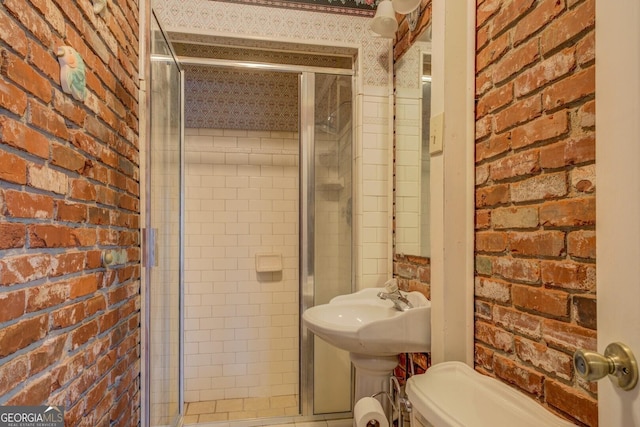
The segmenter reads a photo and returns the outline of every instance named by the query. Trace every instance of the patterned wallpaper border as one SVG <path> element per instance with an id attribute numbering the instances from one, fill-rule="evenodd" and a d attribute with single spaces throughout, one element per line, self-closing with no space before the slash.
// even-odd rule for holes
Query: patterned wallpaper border
<path id="1" fill-rule="evenodd" d="M 329 45 L 307 44 L 298 42 L 294 43 L 278 40 L 266 40 L 264 39 L 256 40 L 238 37 L 188 33 L 167 31 L 168 36 L 172 43 L 187 44 L 194 44 L 220 46 L 226 46 L 230 48 L 239 48 L 265 50 L 285 51 L 298 52 L 314 55 L 331 55 L 353 56 L 357 54 L 357 49 L 345 47 L 337 47 Z"/>
<path id="2" fill-rule="evenodd" d="M 310 11 L 344 14 L 344 13 L 362 16 L 373 16 L 375 13 L 375 6 L 379 0 L 215 0 L 221 2 L 240 3 L 272 7 L 299 9 Z"/>
<path id="3" fill-rule="evenodd" d="M 193 43 L 173 42 L 173 48 L 178 56 L 197 58 L 210 58 L 241 61 L 249 61 L 276 64 L 299 65 L 322 67 L 339 68 L 349 70 L 353 68 L 353 57 L 322 54 L 317 54 L 287 50 L 278 50 L 274 49 L 268 50 L 256 48 L 248 48 L 229 45 L 224 45 Z M 268 44 L 273 47 L 273 42 Z"/>
<path id="4" fill-rule="evenodd" d="M 298 75 L 291 73 L 277 73 L 254 70 L 196 66 L 186 65 L 185 70 L 185 97 L 188 101 L 185 105 L 185 125 L 189 128 L 283 131 L 298 132 Z"/>

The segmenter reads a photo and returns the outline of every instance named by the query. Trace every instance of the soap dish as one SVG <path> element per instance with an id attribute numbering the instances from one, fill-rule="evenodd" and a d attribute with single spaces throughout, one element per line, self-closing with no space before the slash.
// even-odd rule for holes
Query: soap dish
<path id="1" fill-rule="evenodd" d="M 256 270 L 258 273 L 267 272 L 275 272 L 282 271 L 282 257 L 280 253 L 256 253 Z"/>

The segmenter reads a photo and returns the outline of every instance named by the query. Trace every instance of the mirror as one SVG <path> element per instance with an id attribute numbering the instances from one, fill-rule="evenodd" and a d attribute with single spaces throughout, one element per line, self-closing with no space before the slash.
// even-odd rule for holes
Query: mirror
<path id="1" fill-rule="evenodd" d="M 430 159 L 428 146 L 431 110 L 431 42 L 418 40 L 411 47 L 395 64 L 395 100 L 396 106 L 395 129 L 395 237 L 396 253 L 408 255 L 417 255 L 430 258 L 430 226 L 429 215 Z"/>

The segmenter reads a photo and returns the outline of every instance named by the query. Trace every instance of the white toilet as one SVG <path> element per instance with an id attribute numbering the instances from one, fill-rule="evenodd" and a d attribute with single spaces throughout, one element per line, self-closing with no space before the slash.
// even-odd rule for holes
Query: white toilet
<path id="1" fill-rule="evenodd" d="M 573 424 L 553 414 L 522 393 L 497 380 L 481 374 L 462 362 L 444 362 L 431 366 L 425 374 L 415 375 L 407 381 L 406 392 L 413 408 L 411 419 L 412 427 L 555 427 L 573 426 Z"/>

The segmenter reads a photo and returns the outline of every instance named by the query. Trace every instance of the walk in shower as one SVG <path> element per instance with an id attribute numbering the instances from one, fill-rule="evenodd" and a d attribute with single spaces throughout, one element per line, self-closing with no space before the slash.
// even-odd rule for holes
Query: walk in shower
<path id="1" fill-rule="evenodd" d="M 275 423 L 301 416 L 342 417 L 351 410 L 351 368 L 348 355 L 317 340 L 300 325 L 302 310 L 353 290 L 351 201 L 352 197 L 353 132 L 352 123 L 353 75 L 350 57 L 338 59 L 343 68 L 300 65 L 295 58 L 309 60 L 308 55 L 175 43 L 174 47 L 185 70 L 185 143 L 184 384 L 185 422 L 194 423 L 271 418 Z M 295 63 L 267 63 L 265 59 L 284 56 Z"/>
<path id="2" fill-rule="evenodd" d="M 281 44 L 257 47 L 255 42 L 219 38 L 214 41 L 169 40 L 151 12 L 147 77 L 148 104 L 144 159 L 143 299 L 144 305 L 143 367 L 144 425 L 163 426 L 244 420 L 243 425 L 283 423 L 300 420 L 348 418 L 352 407 L 352 369 L 348 354 L 313 337 L 300 323 L 302 311 L 354 290 L 352 225 L 353 183 L 354 50 L 345 54 L 327 53 L 309 55 L 307 46 Z"/>

